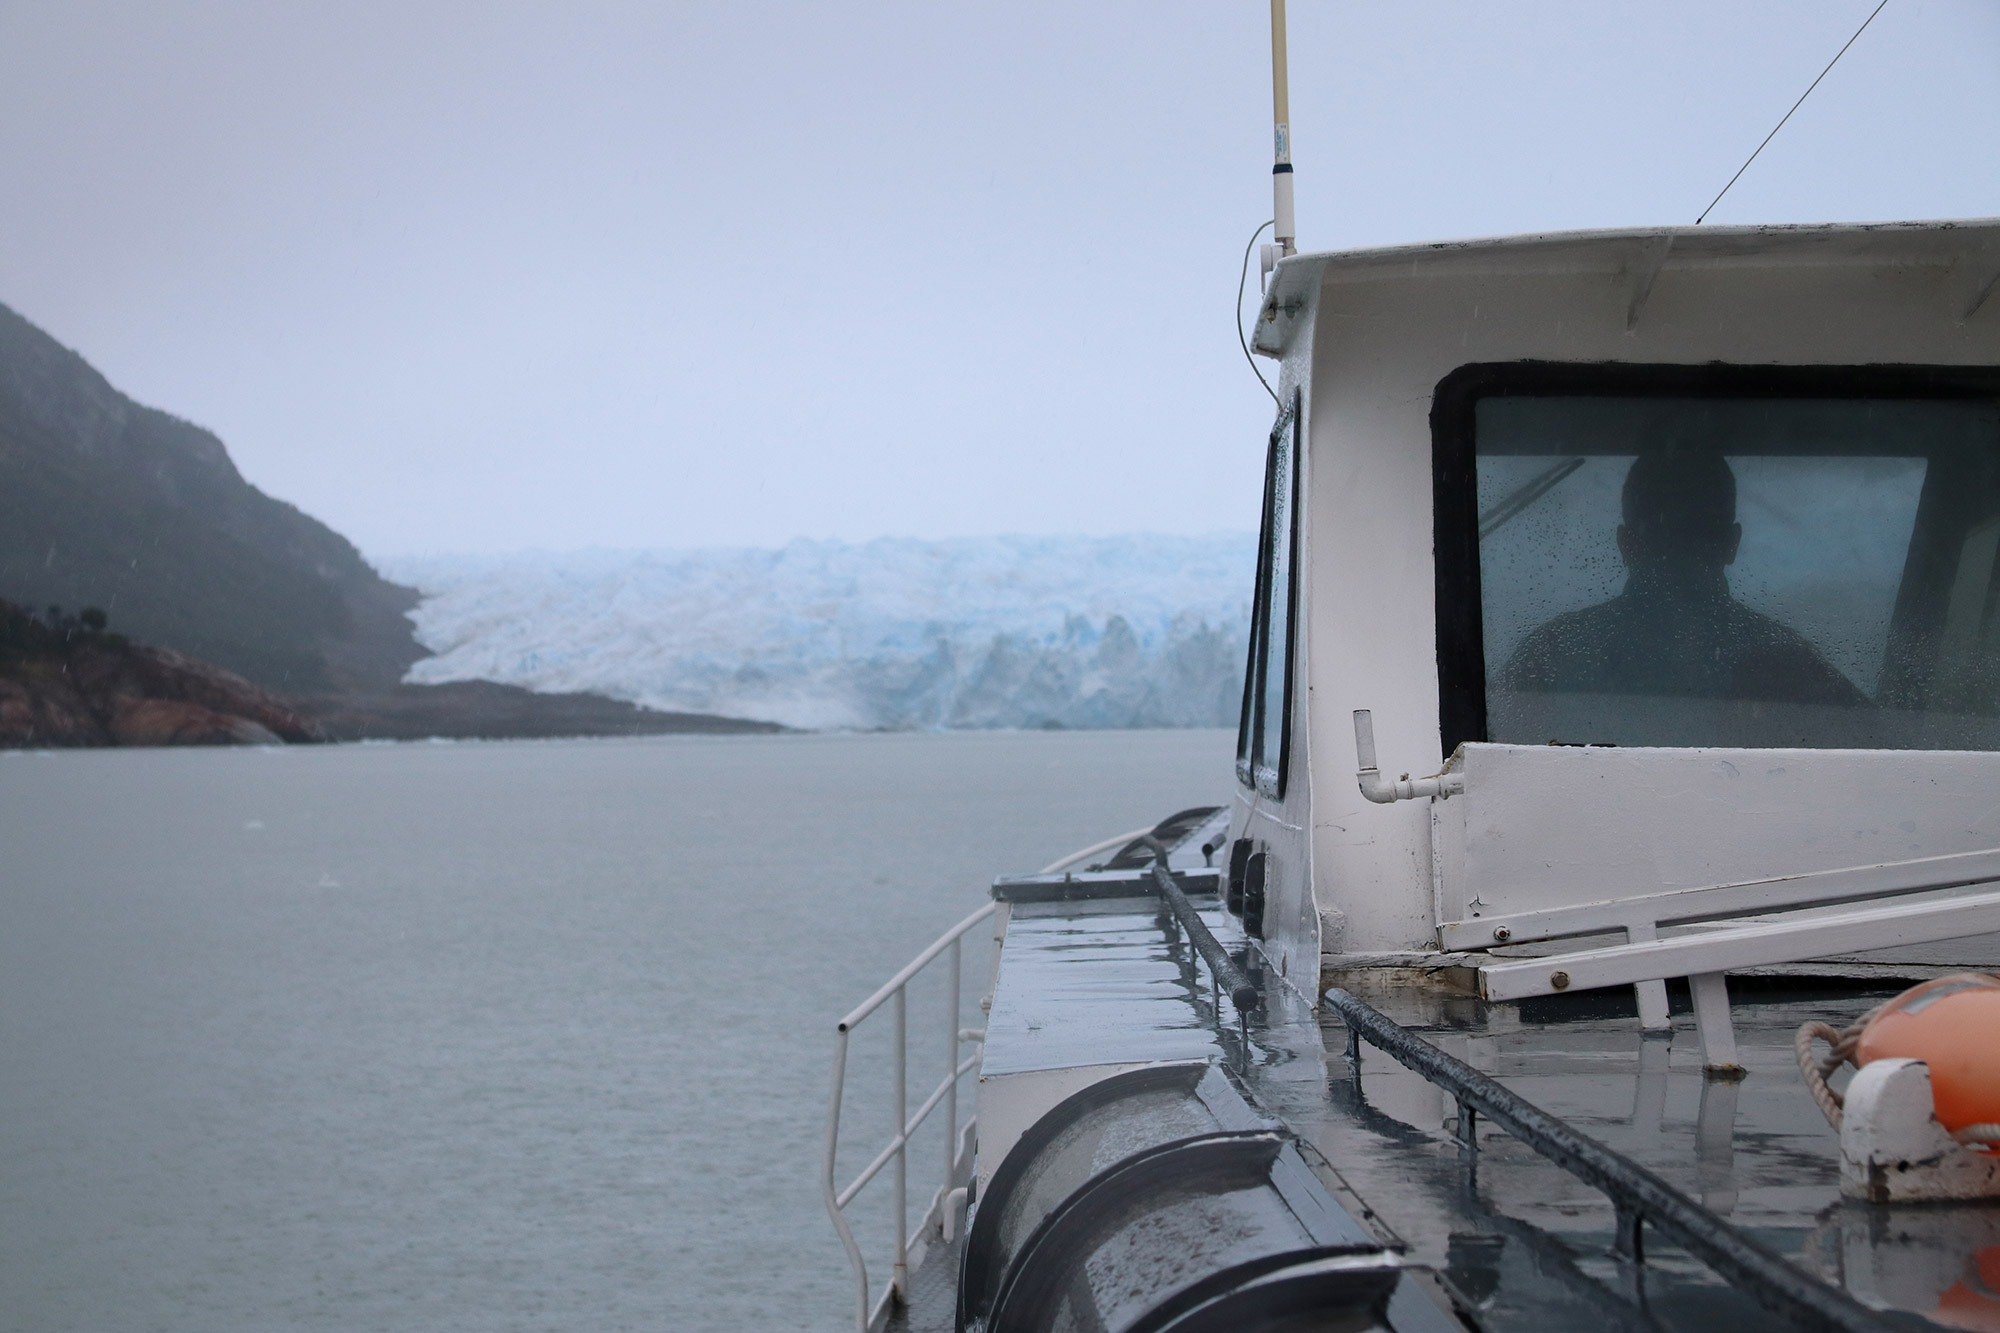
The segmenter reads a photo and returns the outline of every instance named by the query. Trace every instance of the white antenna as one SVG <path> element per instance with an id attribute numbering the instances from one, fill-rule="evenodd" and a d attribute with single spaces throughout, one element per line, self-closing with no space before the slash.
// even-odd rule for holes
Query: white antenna
<path id="1" fill-rule="evenodd" d="M 1284 0 L 1271 0 L 1271 24 L 1274 112 L 1274 141 L 1275 155 L 1273 171 L 1274 206 L 1274 240 L 1281 257 L 1296 254 L 1295 239 L 1293 176 L 1289 132 L 1287 47 Z"/>

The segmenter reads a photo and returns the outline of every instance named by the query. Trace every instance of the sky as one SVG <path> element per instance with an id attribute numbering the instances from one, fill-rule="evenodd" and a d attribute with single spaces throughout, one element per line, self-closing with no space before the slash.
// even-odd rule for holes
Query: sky
<path id="1" fill-rule="evenodd" d="M 217 431 L 250 481 L 332 524 L 369 554 L 778 544 L 793 538 L 1239 530 L 1253 526 L 1269 402 L 1243 362 L 1231 316 L 1244 245 L 1270 211 L 1269 8 L 1256 0 L 866 3 L 163 0 L 0 0 L 0 299 L 84 355 L 126 393 Z M 1872 9 L 1876 0 L 1397 0 L 1292 0 L 1291 81 L 1300 245 L 1310 250 L 1539 230 L 1691 222 Z M 2000 5 L 1990 0 L 1893 0 L 1712 215 L 1712 223 L 2000 216 Z"/>

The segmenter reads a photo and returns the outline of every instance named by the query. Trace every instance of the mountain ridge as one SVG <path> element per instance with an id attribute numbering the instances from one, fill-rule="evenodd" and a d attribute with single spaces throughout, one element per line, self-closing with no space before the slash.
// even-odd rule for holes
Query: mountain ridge
<path id="1" fill-rule="evenodd" d="M 408 619 L 417 592 L 383 577 L 345 537 L 285 501 L 267 495 L 242 476 L 214 432 L 126 396 L 84 358 L 0 303 L 0 746 L 222 743 L 416 737 L 486 738 L 776 731 L 770 724 L 645 708 L 584 692 L 542 694 L 495 683 L 409 684 L 403 676 L 425 654 Z"/>
<path id="2" fill-rule="evenodd" d="M 102 614 L 93 610 L 78 618 L 53 613 L 41 618 L 12 603 L 0 599 L 0 748 L 37 747 L 305 743 L 326 740 L 323 729 L 288 703 L 239 676 L 169 649 L 135 642 L 107 628 Z"/>
<path id="3" fill-rule="evenodd" d="M 0 596 L 31 605 L 103 608 L 132 636 L 217 664 L 265 688 L 287 693 L 392 686 L 423 653 L 404 616 L 417 602 L 415 591 L 383 579 L 345 538 L 288 503 L 267 495 L 241 476 L 219 437 L 189 421 L 131 400 L 85 360 L 4 304 L 0 304 L 0 542 Z"/>

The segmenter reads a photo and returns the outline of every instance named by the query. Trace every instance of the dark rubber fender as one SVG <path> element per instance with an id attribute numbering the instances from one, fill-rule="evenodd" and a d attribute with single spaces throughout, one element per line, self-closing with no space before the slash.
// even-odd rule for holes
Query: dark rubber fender
<path id="1" fill-rule="evenodd" d="M 1269 1130 L 1220 1134 L 1142 1152 L 1095 1178 L 1043 1221 L 1010 1268 L 986 1322 L 986 1333 L 1040 1333 L 1060 1329 L 1134 1333 L 1227 1326 L 1239 1333 L 1261 1329 L 1260 1308 L 1279 1320 L 1304 1308 L 1322 1322 L 1359 1329 L 1376 1327 L 1399 1276 L 1396 1257 L 1356 1228 L 1342 1237 L 1341 1216 L 1327 1214 L 1323 1194 L 1286 1136 Z M 1263 1281 L 1276 1272 L 1335 1258 L 1351 1262 L 1290 1285 Z"/>
<path id="2" fill-rule="evenodd" d="M 1012 1147 L 979 1197 L 962 1260 L 957 1323 L 965 1331 L 984 1318 L 1024 1242 L 1065 1200 L 1122 1160 L 1149 1149 L 1225 1131 L 1278 1130 L 1276 1123 L 1255 1113 L 1220 1071 L 1203 1061 L 1153 1066 L 1112 1076 L 1071 1095 L 1035 1122 Z"/>

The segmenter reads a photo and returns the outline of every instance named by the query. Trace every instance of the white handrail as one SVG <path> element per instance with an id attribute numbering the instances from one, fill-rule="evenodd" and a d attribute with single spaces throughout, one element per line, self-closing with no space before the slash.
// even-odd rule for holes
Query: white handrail
<path id="1" fill-rule="evenodd" d="M 960 1029 L 962 936 L 995 913 L 996 904 L 989 902 L 948 930 L 837 1024 L 831 1094 L 822 1178 L 824 1201 L 857 1276 L 857 1333 L 868 1333 L 874 1322 L 865 1260 L 844 1214 L 844 1207 L 890 1163 L 894 1163 L 895 1254 L 892 1283 L 882 1303 L 908 1300 L 908 1249 L 919 1237 L 909 1234 L 907 1214 L 907 1148 L 912 1136 L 939 1105 L 945 1108 L 945 1177 L 938 1199 L 945 1200 L 959 1165 L 956 1088 L 960 1079 L 978 1065 L 978 1055 L 958 1059 L 961 1043 L 981 1043 L 983 1030 Z M 897 1132 L 855 1180 L 841 1189 L 834 1182 L 849 1035 L 855 1027 L 892 998 L 894 1002 L 894 1095 Z M 907 1113 L 907 985 L 922 969 L 948 950 L 951 959 L 946 1004 L 949 1071 L 912 1116 Z"/>
<path id="2" fill-rule="evenodd" d="M 904 988 L 911 979 L 967 930 L 993 913 L 996 904 L 989 903 L 953 927 L 919 954 L 872 995 L 838 1022 L 837 1031 L 845 1033 L 864 1019 L 892 995 Z"/>
<path id="3" fill-rule="evenodd" d="M 1123 846 L 1136 839 L 1153 833 L 1156 826 L 1148 825 L 1088 846 L 1061 858 L 1035 873 L 1044 875 L 1055 873 L 1091 855 Z"/>
<path id="4" fill-rule="evenodd" d="M 944 1080 L 907 1124 L 903 1133 L 896 1135 L 885 1149 L 844 1189 L 836 1196 L 836 1205 L 842 1208 L 904 1147 L 929 1113 L 959 1078 L 976 1066 L 978 1059 L 970 1056 L 958 1066 L 953 1075 Z"/>

